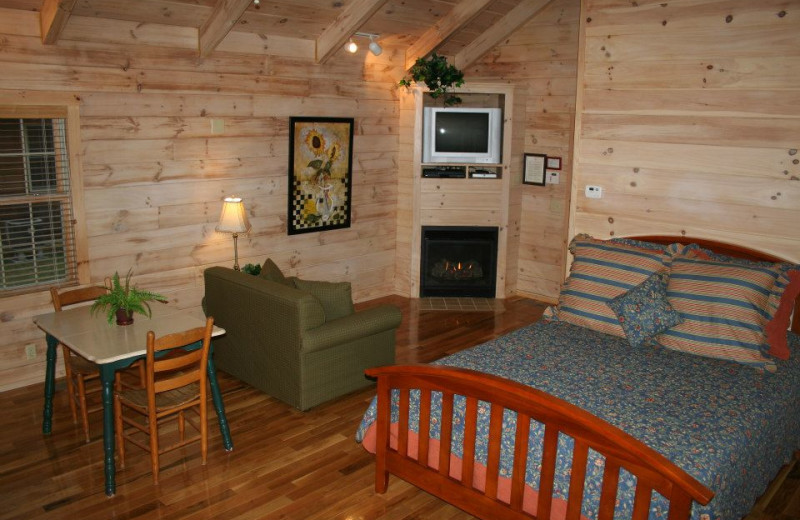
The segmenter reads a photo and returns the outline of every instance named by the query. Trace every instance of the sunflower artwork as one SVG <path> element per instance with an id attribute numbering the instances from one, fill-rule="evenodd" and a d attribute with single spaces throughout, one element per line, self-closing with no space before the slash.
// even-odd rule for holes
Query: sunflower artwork
<path id="1" fill-rule="evenodd" d="M 350 227 L 350 213 L 353 127 L 354 118 L 322 118 L 292 117 L 290 121 L 290 140 L 289 161 L 290 165 L 288 235 Z"/>

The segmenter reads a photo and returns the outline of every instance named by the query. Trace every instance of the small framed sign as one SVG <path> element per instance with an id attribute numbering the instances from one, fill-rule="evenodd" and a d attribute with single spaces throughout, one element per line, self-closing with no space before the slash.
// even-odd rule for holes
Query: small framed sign
<path id="1" fill-rule="evenodd" d="M 547 156 L 543 154 L 524 153 L 524 166 L 523 183 L 526 184 L 544 186 L 546 181 L 545 171 L 546 167 Z"/>
<path id="2" fill-rule="evenodd" d="M 547 169 L 554 170 L 560 170 L 561 168 L 561 157 L 552 157 L 548 156 L 547 159 Z"/>

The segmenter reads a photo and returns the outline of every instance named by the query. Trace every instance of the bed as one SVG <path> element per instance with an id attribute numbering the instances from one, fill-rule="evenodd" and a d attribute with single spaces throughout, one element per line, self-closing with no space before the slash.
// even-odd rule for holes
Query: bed
<path id="1" fill-rule="evenodd" d="M 800 267 L 757 251 L 710 241 L 671 237 L 649 236 L 609 241 L 577 236 L 571 245 L 574 261 L 553 316 L 490 342 L 460 352 L 429 365 L 382 367 L 367 372 L 378 379 L 377 395 L 361 422 L 355 438 L 376 454 L 376 492 L 383 493 L 391 473 L 485 520 L 536 518 L 731 519 L 745 516 L 782 466 L 796 458 L 800 440 Z M 786 333 L 793 313 L 792 333 Z"/>

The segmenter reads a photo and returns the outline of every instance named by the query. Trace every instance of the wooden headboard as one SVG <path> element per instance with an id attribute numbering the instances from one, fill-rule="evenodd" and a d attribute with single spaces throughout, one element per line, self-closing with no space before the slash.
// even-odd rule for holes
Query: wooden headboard
<path id="1" fill-rule="evenodd" d="M 737 258 L 757 261 L 780 262 L 793 262 L 776 256 L 753 249 L 742 246 L 707 239 L 695 238 L 683 236 L 659 235 L 636 235 L 625 237 L 632 239 L 656 243 L 665 245 L 675 243 L 688 244 L 692 243 L 697 244 L 706 249 L 722 254 Z M 800 335 L 800 296 L 795 300 L 794 311 L 791 327 L 791 331 Z"/>

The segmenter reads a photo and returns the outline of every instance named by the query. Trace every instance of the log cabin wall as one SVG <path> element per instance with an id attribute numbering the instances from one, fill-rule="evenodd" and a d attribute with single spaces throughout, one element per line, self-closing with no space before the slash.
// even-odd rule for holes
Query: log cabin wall
<path id="1" fill-rule="evenodd" d="M 565 260 L 572 161 L 572 133 L 575 106 L 580 0 L 556 0 L 473 66 L 465 70 L 467 81 L 504 81 L 518 85 L 526 104 L 525 113 L 523 151 L 563 158 L 559 184 L 543 186 L 525 185 L 517 181 L 511 190 L 519 191 L 521 210 L 518 226 L 519 241 L 517 258 L 508 258 L 517 265 L 515 288 L 515 293 L 547 301 L 556 302 L 562 280 Z M 513 157 L 521 170 L 523 156 Z"/>
<path id="2" fill-rule="evenodd" d="M 0 8 L 0 98 L 33 100 L 64 96 L 80 101 L 82 169 L 90 277 L 94 283 L 118 270 L 123 274 L 132 266 L 136 285 L 168 295 L 171 305 L 197 310 L 203 295 L 203 269 L 213 265 L 233 266 L 232 236 L 214 231 L 224 195 L 243 196 L 253 230 L 239 238 L 239 264 L 261 263 L 269 256 L 287 272 L 308 279 L 352 281 L 356 301 L 393 293 L 394 275 L 398 101 L 395 83 L 402 75 L 403 52 L 386 47 L 382 55 L 340 53 L 322 66 L 313 65 L 313 41 L 288 39 L 260 43 L 258 38 L 226 40 L 208 59 L 197 58 L 197 29 L 73 17 L 55 46 L 41 45 L 38 13 Z M 286 231 L 289 116 L 355 117 L 351 228 L 289 236 Z M 32 324 L 31 317 L 51 310 L 49 293 L 44 291 L 0 299 L 0 391 L 44 380 L 44 335 Z M 26 360 L 25 345 L 37 345 L 37 358 Z M 213 121 L 223 132 L 211 132 Z"/>
<path id="3" fill-rule="evenodd" d="M 800 2 L 793 0 L 736 1 L 586 0 L 581 18 L 584 59 L 579 80 L 574 206 L 570 235 L 583 232 L 602 237 L 636 234 L 687 234 L 754 246 L 800 262 L 800 13 Z M 586 185 L 603 186 L 603 199 L 587 199 L 584 194 Z"/>

